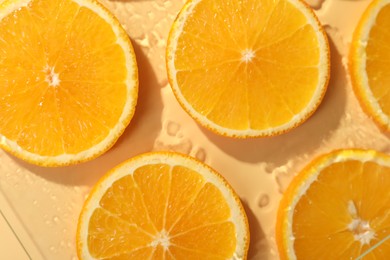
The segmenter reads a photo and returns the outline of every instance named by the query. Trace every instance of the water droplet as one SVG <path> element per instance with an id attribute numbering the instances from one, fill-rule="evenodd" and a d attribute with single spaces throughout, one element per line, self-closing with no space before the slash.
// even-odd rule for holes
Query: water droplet
<path id="1" fill-rule="evenodd" d="M 55 252 L 56 252 L 56 250 L 55 246 L 50 246 L 49 250 L 50 248 L 50 251 Z"/>
<path id="2" fill-rule="evenodd" d="M 261 208 L 263 208 L 269 205 L 270 199 L 269 195 L 265 194 L 263 194 L 259 196 L 258 202 L 258 206 Z"/>
<path id="3" fill-rule="evenodd" d="M 203 148 L 199 148 L 195 155 L 195 157 L 199 160 L 203 162 L 205 162 L 206 158 L 206 152 Z"/>
<path id="4" fill-rule="evenodd" d="M 275 178 L 276 182 L 278 186 L 278 190 L 280 194 L 283 194 L 287 188 L 289 184 L 291 178 L 288 178 L 288 175 L 282 174 L 278 174 Z"/>
<path id="5" fill-rule="evenodd" d="M 170 121 L 167 124 L 167 134 L 171 136 L 176 136 L 180 129 L 180 125 L 177 123 Z"/>
<path id="6" fill-rule="evenodd" d="M 38 205 L 38 201 L 37 200 L 33 200 L 33 205 L 36 205 L 34 206 Z"/>
<path id="7" fill-rule="evenodd" d="M 54 222 L 57 223 L 59 222 L 59 218 L 56 216 L 54 216 L 53 219 Z"/>
<path id="8" fill-rule="evenodd" d="M 49 197 L 53 200 L 57 200 L 57 196 L 53 194 Z"/>
<path id="9" fill-rule="evenodd" d="M 318 10 L 321 9 L 322 6 L 325 1 L 326 0 L 307 0 L 307 2 L 314 10 Z"/>
<path id="10" fill-rule="evenodd" d="M 265 172 L 269 174 L 272 174 L 276 167 L 275 164 L 271 163 L 267 163 L 264 168 Z"/>

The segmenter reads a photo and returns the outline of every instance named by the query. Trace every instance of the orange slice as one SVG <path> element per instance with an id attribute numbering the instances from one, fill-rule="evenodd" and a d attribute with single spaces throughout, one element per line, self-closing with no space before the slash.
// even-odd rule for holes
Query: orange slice
<path id="1" fill-rule="evenodd" d="M 390 236 L 390 156 L 375 151 L 355 150 L 340 150 L 317 158 L 295 177 L 282 198 L 279 208 L 277 220 L 276 235 L 281 259 L 357 259 L 360 255 L 367 254 L 363 259 L 387 259 L 390 254 L 390 240 L 386 241 L 370 252 L 369 249 Z"/>
<path id="2" fill-rule="evenodd" d="M 352 83 L 356 94 L 364 110 L 381 126 L 390 132 L 390 93 L 389 89 L 390 83 L 390 49 L 389 45 L 390 39 L 390 0 L 374 0 L 368 7 L 362 16 L 353 36 L 351 47 L 349 60 Z"/>
<path id="3" fill-rule="evenodd" d="M 192 158 L 175 153 L 160 152 L 141 155 L 127 161 L 112 170 L 96 184 L 85 203 L 80 216 L 77 234 L 77 251 L 80 259 L 222 259 L 246 259 L 249 241 L 249 230 L 246 216 L 238 197 L 226 181 L 216 172 L 202 163 Z"/>
<path id="4" fill-rule="evenodd" d="M 138 77 L 136 61 L 132 46 L 127 35 L 118 22 L 102 5 L 93 0 L 5 0 L 0 5 L 0 147 L 29 162 L 45 166 L 56 166 L 77 163 L 95 158 L 110 148 L 128 125 L 134 113 L 138 90 Z"/>
<path id="5" fill-rule="evenodd" d="M 301 124 L 316 110 L 325 93 L 330 73 L 329 49 L 326 35 L 314 13 L 306 4 L 298 0 L 262 0 L 240 1 L 212 0 L 190 0 L 185 5 L 172 26 L 168 41 L 166 58 L 169 81 L 175 95 L 180 104 L 197 122 L 219 134 L 239 138 L 277 135 L 287 131 Z"/>

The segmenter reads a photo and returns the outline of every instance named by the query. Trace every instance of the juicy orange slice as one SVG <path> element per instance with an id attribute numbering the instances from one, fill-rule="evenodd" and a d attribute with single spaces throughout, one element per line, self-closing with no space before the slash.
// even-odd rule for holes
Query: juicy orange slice
<path id="1" fill-rule="evenodd" d="M 239 199 L 232 189 L 222 177 L 209 167 L 189 157 L 175 153 L 158 152 L 141 155 L 127 161 L 112 170 L 96 184 L 85 203 L 79 221 L 77 236 L 77 251 L 80 259 L 222 259 L 246 259 L 249 241 L 249 230 L 246 216 Z"/>
<path id="2" fill-rule="evenodd" d="M 276 235 L 281 259 L 354 259 L 366 253 L 365 259 L 386 259 L 390 254 L 390 239 L 371 251 L 371 248 L 390 236 L 390 193 L 388 192 L 390 184 L 390 156 L 375 151 L 355 150 L 341 150 L 319 157 L 306 167 L 300 174 L 295 177 L 282 198 L 279 208 L 277 222 Z"/>
<path id="3" fill-rule="evenodd" d="M 352 81 L 355 92 L 363 108 L 380 126 L 389 131 L 390 129 L 390 93 L 389 89 L 390 81 L 390 53 L 389 49 L 390 35 L 390 0 L 374 0 L 368 7 L 362 16 L 358 25 L 355 30 L 351 46 L 349 61 Z"/>
<path id="4" fill-rule="evenodd" d="M 184 6 L 174 23 L 169 36 L 167 50 L 167 66 L 169 80 L 174 93 L 180 104 L 197 122 L 221 135 L 240 138 L 276 135 L 287 131 L 304 122 L 317 108 L 326 90 L 329 77 L 329 49 L 326 35 L 313 12 L 307 5 L 298 0 L 262 0 L 240 1 L 212 0 L 190 0 Z"/>
<path id="5" fill-rule="evenodd" d="M 65 165 L 92 159 L 109 149 L 128 125 L 134 113 L 138 90 L 138 75 L 134 52 L 128 37 L 116 19 L 101 5 L 93 0 L 5 0 L 0 5 L 0 145 L 6 150 L 23 159 L 36 164 L 47 166 Z"/>

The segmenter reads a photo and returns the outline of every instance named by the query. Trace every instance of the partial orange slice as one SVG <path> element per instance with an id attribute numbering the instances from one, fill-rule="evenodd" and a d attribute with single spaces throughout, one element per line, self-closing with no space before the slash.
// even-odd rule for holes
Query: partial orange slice
<path id="1" fill-rule="evenodd" d="M 389 89 L 390 83 L 390 49 L 389 45 L 390 39 L 390 0 L 374 0 L 368 7 L 362 16 L 358 25 L 354 33 L 350 51 L 349 63 L 352 82 L 355 92 L 364 110 L 381 126 L 390 132 L 390 93 Z"/>
<path id="2" fill-rule="evenodd" d="M 318 107 L 325 93 L 330 73 L 329 49 L 326 35 L 314 13 L 306 4 L 298 0 L 262 0 L 240 1 L 212 0 L 190 0 L 185 5 L 172 26 L 168 41 L 166 58 L 169 81 L 175 95 L 180 104 L 197 122 L 219 134 L 239 138 L 277 135 L 287 131 L 303 123 Z"/>
<path id="3" fill-rule="evenodd" d="M 360 255 L 365 255 L 364 259 L 387 259 L 390 254 L 390 240 L 386 240 L 390 235 L 390 156 L 375 151 L 355 150 L 340 150 L 317 158 L 295 177 L 282 198 L 279 208 L 277 220 L 276 235 L 281 259 L 357 259 Z M 385 242 L 376 247 L 383 240 Z"/>
<path id="4" fill-rule="evenodd" d="M 29 162 L 46 166 L 56 166 L 77 163 L 95 158 L 110 148 L 128 125 L 134 113 L 138 90 L 138 76 L 135 56 L 129 38 L 117 20 L 100 4 L 94 0 L 5 0 L 0 5 L 0 144 L 4 149 Z"/>
<path id="5" fill-rule="evenodd" d="M 209 167 L 192 158 L 175 153 L 158 152 L 140 155 L 123 163 L 112 170 L 96 184 L 85 203 L 79 219 L 77 235 L 77 251 L 80 259 L 210 259 L 246 259 L 249 242 L 249 230 L 246 216 L 238 197 L 226 181 L 217 173 Z"/>

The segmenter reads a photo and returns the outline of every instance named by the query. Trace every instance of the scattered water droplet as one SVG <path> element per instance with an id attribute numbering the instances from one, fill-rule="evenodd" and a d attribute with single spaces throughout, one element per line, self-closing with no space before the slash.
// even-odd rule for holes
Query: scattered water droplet
<path id="1" fill-rule="evenodd" d="M 315 10 L 317 10 L 321 9 L 322 6 L 325 1 L 326 0 L 306 0 L 309 5 Z"/>
<path id="2" fill-rule="evenodd" d="M 205 162 L 206 158 L 206 152 L 203 148 L 199 148 L 195 155 L 195 157 L 199 160 L 203 162 Z"/>
<path id="3" fill-rule="evenodd" d="M 37 200 L 33 200 L 33 205 L 36 205 L 34 206 L 38 205 L 38 201 Z"/>
<path id="4" fill-rule="evenodd" d="M 260 195 L 260 196 L 258 200 L 258 203 L 257 203 L 260 208 L 263 208 L 269 205 L 270 199 L 269 195 L 265 194 L 264 194 Z"/>
<path id="5" fill-rule="evenodd" d="M 176 136 L 180 129 L 180 125 L 177 123 L 170 121 L 167 124 L 167 134 L 171 136 Z"/>
<path id="6" fill-rule="evenodd" d="M 275 164 L 271 163 L 267 163 L 264 168 L 265 172 L 269 174 L 272 174 L 276 167 Z"/>
<path id="7" fill-rule="evenodd" d="M 54 222 L 57 223 L 59 222 L 59 218 L 56 216 L 54 216 L 53 219 Z"/>
<path id="8" fill-rule="evenodd" d="M 50 246 L 49 250 L 50 248 L 50 251 L 55 252 L 56 252 L 56 247 L 54 246 Z"/>
<path id="9" fill-rule="evenodd" d="M 279 193 L 283 194 L 287 188 L 289 184 L 291 178 L 288 178 L 288 176 L 283 174 L 278 174 L 275 178 L 276 182 L 278 186 L 278 189 Z"/>

